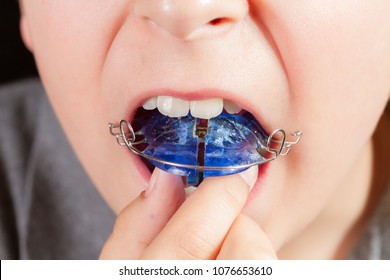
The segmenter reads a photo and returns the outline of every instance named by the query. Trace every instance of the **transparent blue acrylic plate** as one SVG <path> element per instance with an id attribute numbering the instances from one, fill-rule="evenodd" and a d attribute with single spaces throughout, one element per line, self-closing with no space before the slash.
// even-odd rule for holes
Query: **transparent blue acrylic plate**
<path id="1" fill-rule="evenodd" d="M 143 126 L 141 128 L 136 134 L 142 135 L 147 146 L 143 151 L 143 153 L 158 159 L 170 162 L 192 165 L 198 165 L 198 153 L 199 139 L 194 136 L 194 128 L 195 130 L 197 120 L 190 115 L 180 118 L 173 118 L 163 115 L 156 111 L 156 114 L 146 117 L 146 119 L 136 119 L 135 122 Z M 150 160 L 151 163 L 162 170 L 181 176 L 186 176 L 189 178 L 198 178 L 198 170 L 194 169 L 183 168 Z"/>
<path id="2" fill-rule="evenodd" d="M 220 166 L 224 167 L 245 165 L 258 162 L 264 159 L 258 152 L 259 149 L 264 149 L 264 145 L 268 137 L 260 125 L 250 113 L 245 113 L 242 115 L 237 115 L 221 114 L 220 116 L 210 119 L 205 144 L 205 166 Z M 221 170 L 204 170 L 204 177 L 229 175 L 244 171 L 246 169 L 225 169 Z"/>
<path id="3" fill-rule="evenodd" d="M 208 121 L 208 130 L 204 142 L 204 152 L 200 152 L 199 146 L 202 141 L 198 137 L 195 132 L 200 121 L 189 114 L 185 117 L 177 118 L 171 118 L 161 114 L 156 109 L 154 112 L 138 118 L 133 121 L 141 128 L 136 132 L 137 136 L 143 136 L 145 148 L 143 151 L 144 154 L 163 161 L 180 164 L 198 166 L 200 162 L 204 162 L 204 166 L 209 167 L 224 167 L 245 165 L 258 162 L 264 159 L 260 154 L 259 150 L 263 149 L 267 141 L 268 137 L 264 130 L 254 117 L 249 113 L 245 113 L 241 115 L 222 114 Z M 168 163 L 161 163 L 156 161 L 150 160 L 151 163 L 162 170 L 181 176 L 187 176 L 189 185 L 198 185 L 202 175 L 198 170 L 189 168 L 178 167 Z M 246 170 L 234 168 L 236 169 L 204 170 L 203 177 L 231 175 Z"/>

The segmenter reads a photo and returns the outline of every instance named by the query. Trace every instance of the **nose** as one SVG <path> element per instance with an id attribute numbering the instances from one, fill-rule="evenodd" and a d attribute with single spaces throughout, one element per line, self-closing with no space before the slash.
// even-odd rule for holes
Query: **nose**
<path id="1" fill-rule="evenodd" d="M 233 27 L 244 18 L 248 15 L 248 5 L 247 0 L 136 0 L 134 4 L 134 11 L 135 15 L 147 21 L 150 21 L 173 36 L 183 40 L 187 40 L 204 37 L 217 35 L 228 30 Z"/>

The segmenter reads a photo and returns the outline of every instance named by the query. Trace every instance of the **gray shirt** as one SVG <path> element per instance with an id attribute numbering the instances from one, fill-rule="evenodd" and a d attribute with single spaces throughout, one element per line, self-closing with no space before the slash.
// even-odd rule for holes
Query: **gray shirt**
<path id="1" fill-rule="evenodd" d="M 49 104 L 41 84 L 36 78 L 0 87 L 0 259 L 96 259 L 113 226 L 115 216 L 100 196 L 81 166 L 68 143 Z M 362 238 L 351 254 L 351 258 L 366 259 L 390 259 L 390 191 L 387 191 Z"/>
<path id="2" fill-rule="evenodd" d="M 387 188 L 381 199 L 381 201 L 374 214 L 360 237 L 358 242 L 353 249 L 348 259 L 364 259 L 379 260 L 381 259 L 390 260 L 390 184 L 388 184 Z"/>
<path id="3" fill-rule="evenodd" d="M 99 255 L 101 247 L 111 231 L 115 217 L 113 213 L 102 199 L 87 176 L 68 143 L 52 111 L 41 85 L 38 80 L 29 80 L 0 88 L 0 259 L 96 259 Z"/>

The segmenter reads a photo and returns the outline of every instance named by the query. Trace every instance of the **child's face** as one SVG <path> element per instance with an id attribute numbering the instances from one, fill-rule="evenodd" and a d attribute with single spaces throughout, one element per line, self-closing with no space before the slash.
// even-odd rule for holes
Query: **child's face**
<path id="1" fill-rule="evenodd" d="M 115 211 L 119 211 L 145 188 L 150 174 L 137 157 L 118 145 L 108 131 L 108 123 L 131 118 L 144 101 L 154 95 L 173 95 L 192 100 L 209 98 L 215 96 L 231 100 L 256 116 L 268 131 L 281 127 L 288 132 L 299 130 L 305 132 L 302 140 L 288 156 L 272 162 L 259 180 L 259 188 L 245 210 L 254 219 L 259 222 L 278 248 L 307 226 L 338 197 L 347 199 L 355 193 L 347 191 L 358 163 L 366 147 L 389 97 L 390 83 L 390 0 L 263 1 L 223 0 L 121 0 L 85 0 L 43 1 L 23 1 L 24 13 L 22 28 L 25 40 L 34 53 L 41 76 L 55 110 L 74 149 L 99 190 Z M 224 20 L 210 22 L 218 17 Z"/>

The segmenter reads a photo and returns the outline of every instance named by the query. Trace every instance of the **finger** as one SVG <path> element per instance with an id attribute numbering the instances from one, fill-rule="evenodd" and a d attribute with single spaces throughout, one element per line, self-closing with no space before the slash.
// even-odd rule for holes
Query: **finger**
<path id="1" fill-rule="evenodd" d="M 234 222 L 228 233 L 217 258 L 223 260 L 259 260 L 278 259 L 272 245 L 266 234 L 261 229 L 257 223 L 247 216 L 241 213 Z"/>
<path id="2" fill-rule="evenodd" d="M 162 231 L 146 250 L 142 258 L 149 259 L 214 259 L 217 255 L 221 245 L 229 229 L 241 210 L 245 203 L 249 193 L 250 187 L 248 183 L 252 186 L 257 179 L 258 166 L 239 174 L 223 177 L 207 178 L 199 187 L 183 204 L 174 215 Z"/>
<path id="3" fill-rule="evenodd" d="M 148 188 L 135 200 L 128 205 L 118 216 L 115 223 L 113 231 L 103 248 L 100 258 L 105 259 L 138 259 L 146 248 L 166 224 L 173 214 L 185 200 L 185 193 L 183 189 L 181 178 L 160 170 L 156 168 L 152 175 Z"/>

